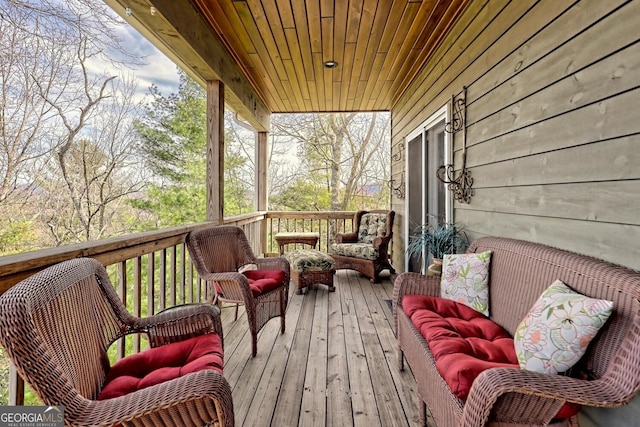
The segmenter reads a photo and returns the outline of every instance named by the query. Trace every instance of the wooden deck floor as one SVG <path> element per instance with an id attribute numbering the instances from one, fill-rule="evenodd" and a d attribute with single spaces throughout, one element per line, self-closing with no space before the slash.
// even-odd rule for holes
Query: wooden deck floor
<path id="1" fill-rule="evenodd" d="M 385 276 L 380 284 L 372 284 L 357 272 L 339 270 L 335 277 L 336 292 L 328 293 L 325 285 L 315 285 L 303 295 L 295 295 L 292 286 L 286 321 L 286 334 L 279 334 L 279 320 L 272 319 L 259 334 L 257 357 L 250 358 L 250 336 L 242 307 L 238 320 L 233 321 L 234 307 L 223 307 L 222 317 L 225 336 L 225 362 L 224 373 L 233 390 L 234 411 L 237 426 L 367 426 L 419 426 L 416 384 L 408 365 L 403 372 L 397 368 L 396 340 L 392 328 L 392 313 L 386 300 L 391 300 L 393 291 L 392 278 Z"/>

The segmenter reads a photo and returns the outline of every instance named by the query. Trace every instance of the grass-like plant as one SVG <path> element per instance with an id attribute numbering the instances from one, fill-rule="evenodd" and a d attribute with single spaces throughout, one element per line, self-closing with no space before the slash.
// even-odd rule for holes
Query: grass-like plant
<path id="1" fill-rule="evenodd" d="M 434 258 L 441 259 L 446 254 L 462 253 L 468 247 L 468 240 L 466 235 L 460 227 L 455 224 L 448 224 L 444 223 L 435 227 L 431 225 L 423 225 L 419 227 L 410 235 L 409 242 L 406 251 L 409 256 L 421 257 L 424 250 L 431 253 Z"/>

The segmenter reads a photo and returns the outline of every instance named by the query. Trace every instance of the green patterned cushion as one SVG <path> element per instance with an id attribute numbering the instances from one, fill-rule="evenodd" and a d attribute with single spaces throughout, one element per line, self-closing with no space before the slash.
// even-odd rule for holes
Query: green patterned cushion
<path id="1" fill-rule="evenodd" d="M 311 271 L 322 271 L 333 270 L 335 265 L 332 257 L 327 254 L 316 250 L 308 249 L 298 249 L 287 253 L 286 257 L 293 269 L 300 272 Z"/>
<path id="2" fill-rule="evenodd" d="M 358 232 L 358 242 L 367 243 L 372 244 L 376 237 L 384 237 L 387 233 L 387 214 L 376 214 L 368 213 L 363 215 L 362 214 Z"/>
<path id="3" fill-rule="evenodd" d="M 350 257 L 363 259 L 374 260 L 378 258 L 378 251 L 374 248 L 372 244 L 364 243 L 347 243 L 337 244 L 335 243 L 331 245 L 331 253 L 338 255 Z"/>

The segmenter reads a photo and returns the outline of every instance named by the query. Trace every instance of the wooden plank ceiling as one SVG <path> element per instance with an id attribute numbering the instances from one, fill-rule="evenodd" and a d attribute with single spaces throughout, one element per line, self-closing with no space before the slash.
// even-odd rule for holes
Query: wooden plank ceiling
<path id="1" fill-rule="evenodd" d="M 424 63 L 439 45 L 468 0 L 193 0 L 196 9 L 207 21 L 230 51 L 265 104 L 273 112 L 373 111 L 390 110 Z M 326 61 L 335 61 L 339 64 L 334 69 L 323 66 Z"/>

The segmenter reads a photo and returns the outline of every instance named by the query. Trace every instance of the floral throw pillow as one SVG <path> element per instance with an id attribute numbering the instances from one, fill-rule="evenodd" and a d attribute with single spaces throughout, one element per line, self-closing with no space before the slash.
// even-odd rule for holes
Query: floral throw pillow
<path id="1" fill-rule="evenodd" d="M 540 297 L 517 328 L 514 338 L 515 349 L 521 368 L 533 371 L 554 374 L 564 372 L 573 366 L 584 354 L 588 345 L 611 315 L 613 307 L 613 301 L 590 298 L 572 290 L 560 280 L 556 280 Z"/>
<path id="2" fill-rule="evenodd" d="M 488 285 L 491 250 L 480 253 L 458 254 L 444 255 L 442 268 L 441 285 L 441 296 L 464 304 L 487 316 L 489 315 L 489 296 Z"/>

